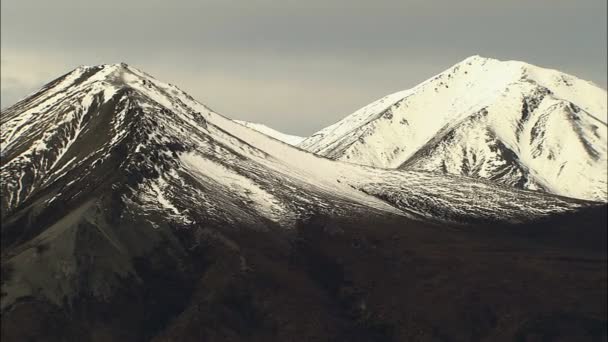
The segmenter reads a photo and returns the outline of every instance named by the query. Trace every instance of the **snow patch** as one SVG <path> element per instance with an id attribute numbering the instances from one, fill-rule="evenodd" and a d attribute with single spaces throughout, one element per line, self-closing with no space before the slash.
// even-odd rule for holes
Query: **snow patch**
<path id="1" fill-rule="evenodd" d="M 185 153 L 179 157 L 184 166 L 193 173 L 200 179 L 210 180 L 228 188 L 234 195 L 238 196 L 244 201 L 246 205 L 250 205 L 257 211 L 265 217 L 275 222 L 280 222 L 291 221 L 293 214 L 274 196 L 252 180 L 223 165 L 206 158 L 198 154 L 192 153 Z"/>

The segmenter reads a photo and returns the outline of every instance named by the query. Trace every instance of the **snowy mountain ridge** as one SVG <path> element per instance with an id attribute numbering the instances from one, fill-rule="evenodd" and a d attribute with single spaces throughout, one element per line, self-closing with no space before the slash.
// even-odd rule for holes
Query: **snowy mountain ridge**
<path id="1" fill-rule="evenodd" d="M 331 158 L 359 164 L 390 168 L 406 168 L 488 179 L 519 188 L 545 191 L 570 197 L 606 201 L 607 156 L 606 145 L 607 100 L 606 91 L 590 83 L 560 72 L 515 61 L 504 62 L 478 56 L 473 56 L 411 89 L 391 94 L 361 109 L 306 139 L 299 146 L 312 152 Z"/>
<path id="2" fill-rule="evenodd" d="M 263 124 L 250 122 L 239 120 L 233 120 L 236 122 L 250 128 L 260 132 L 266 135 L 286 143 L 295 146 L 302 142 L 306 138 L 298 136 L 282 133 Z"/>

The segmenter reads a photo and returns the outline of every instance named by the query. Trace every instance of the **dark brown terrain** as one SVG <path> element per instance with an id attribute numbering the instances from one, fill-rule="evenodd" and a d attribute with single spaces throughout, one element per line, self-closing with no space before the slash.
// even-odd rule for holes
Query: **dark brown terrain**
<path id="1" fill-rule="evenodd" d="M 26 297 L 4 314 L 2 320 L 2 341 L 605 341 L 607 317 L 606 231 L 606 207 L 601 207 L 579 215 L 542 222 L 531 226 L 462 228 L 428 225 L 396 218 L 373 222 L 363 218 L 338 220 L 315 216 L 301 222 L 297 230 L 289 233 L 279 231 L 259 232 L 249 229 L 198 227 L 175 232 L 188 255 L 173 255 L 174 247 L 165 246 L 135 261 L 142 282 L 124 278 L 124 289 L 104 302 L 83 298 L 66 309 Z M 3 269 L 3 277 L 10 276 L 10 270 Z"/>

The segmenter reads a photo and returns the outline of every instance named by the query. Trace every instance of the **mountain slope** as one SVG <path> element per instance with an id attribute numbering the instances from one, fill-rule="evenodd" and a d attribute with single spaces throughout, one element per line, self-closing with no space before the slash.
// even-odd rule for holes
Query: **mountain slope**
<path id="1" fill-rule="evenodd" d="M 605 207 L 593 203 L 501 187 L 463 177 L 447 177 L 426 172 L 385 170 L 334 161 L 302 151 L 219 115 L 176 88 L 125 64 L 78 68 L 1 113 L 2 193 L 2 339 L 9 341 L 34 340 L 54 341 L 155 340 L 266 341 L 300 338 L 366 341 L 416 339 L 412 332 L 431 338 L 450 333 L 467 338 L 477 334 L 475 319 L 467 320 L 461 311 L 445 308 L 443 319 L 429 324 L 433 313 L 418 311 L 419 318 L 406 324 L 408 311 L 393 307 L 414 300 L 394 289 L 434 287 L 442 302 L 448 303 L 455 287 L 437 279 L 426 285 L 422 281 L 444 268 L 454 277 L 468 273 L 475 282 L 498 281 L 502 272 L 491 271 L 513 258 L 503 250 L 516 251 L 578 279 L 563 281 L 562 290 L 580 289 L 580 278 L 593 285 L 564 303 L 534 294 L 559 280 L 560 273 L 548 273 L 513 289 L 519 301 L 495 315 L 524 317 L 508 324 L 511 335 L 527 330 L 524 320 L 546 316 L 562 303 L 566 312 L 594 326 L 606 321 L 601 309 L 602 264 Z M 478 290 L 491 297 L 496 308 L 506 302 L 496 291 L 475 286 L 457 298 L 465 304 Z M 522 279 L 533 279 L 527 264 L 510 261 L 507 268 Z M 592 267 L 573 271 L 563 257 L 592 259 Z M 376 270 L 391 269 L 395 279 L 379 279 Z M 436 297 L 422 297 L 416 307 L 430 307 Z M 526 297 L 536 298 L 541 304 L 531 312 Z M 489 325 L 483 333 L 494 337 L 502 332 Z M 486 308 L 462 306 L 481 317 Z M 498 242 L 478 231 L 502 235 Z M 452 320 L 458 322 L 437 330 L 436 325 Z M 400 275 L 405 267 L 415 274 L 411 276 Z M 585 326 L 573 330 L 578 334 L 587 334 Z M 445 248 L 455 254 L 436 255 Z M 460 277 L 457 287 L 469 281 Z M 492 252 L 498 243 L 503 252 Z"/>
<path id="2" fill-rule="evenodd" d="M 3 112 L 3 186 L 3 213 L 9 213 L 23 206 L 25 202 L 41 196 L 49 185 L 64 183 L 67 188 L 83 181 L 79 178 L 65 181 L 78 170 L 81 178 L 93 175 L 93 170 L 115 154 L 123 156 L 119 169 L 131 173 L 130 167 L 150 175 L 149 186 L 139 189 L 151 196 L 163 189 L 168 178 L 182 178 L 175 169 L 192 176 L 200 168 L 208 170 L 213 184 L 231 190 L 233 185 L 251 195 L 254 203 L 268 204 L 268 197 L 255 198 L 261 188 L 289 202 L 290 212 L 297 215 L 308 206 L 310 199 L 305 198 L 297 206 L 299 195 L 294 196 L 292 188 L 306 187 L 322 194 L 313 195 L 317 206 L 324 207 L 323 198 L 339 197 L 343 201 L 403 215 L 410 215 L 358 190 L 373 181 L 381 182 L 384 174 L 389 175 L 394 172 L 336 162 L 301 151 L 255 131 L 213 112 L 173 86 L 158 81 L 136 69 L 123 65 L 107 65 L 79 69 L 52 83 L 40 92 Z M 538 201 L 538 206 L 522 205 L 522 213 L 512 212 L 501 218 L 507 219 L 553 213 L 548 203 L 557 203 L 560 211 L 579 207 L 582 203 L 523 192 L 515 192 L 462 178 L 451 179 L 426 173 L 408 173 L 412 197 L 423 201 L 426 196 L 449 196 L 451 186 L 469 184 L 485 189 L 475 191 L 492 198 L 496 192 L 504 193 L 505 198 L 527 197 L 525 202 Z M 493 211 L 510 201 L 480 203 L 472 201 L 460 203 L 459 210 L 470 207 L 472 213 L 478 208 Z M 216 175 L 233 174 L 228 182 Z M 435 185 L 428 186 L 428 177 L 436 178 Z M 437 219 L 427 214 L 426 219 Z M 36 112 L 43 107 L 42 115 Z"/>
<path id="3" fill-rule="evenodd" d="M 359 164 L 391 168 L 406 168 L 488 179 L 519 188 L 544 191 L 570 197 L 607 201 L 607 126 L 606 93 L 603 89 L 569 75 L 519 62 L 506 62 L 474 56 L 409 90 L 392 94 L 369 105 L 306 139 L 299 146 L 312 152 L 331 158 Z"/>
<path id="4" fill-rule="evenodd" d="M 302 142 L 306 138 L 298 136 L 286 134 L 273 129 L 267 126 L 262 124 L 243 121 L 239 120 L 235 120 L 235 122 L 239 123 L 245 126 L 253 129 L 271 137 L 291 145 L 297 145 Z"/>

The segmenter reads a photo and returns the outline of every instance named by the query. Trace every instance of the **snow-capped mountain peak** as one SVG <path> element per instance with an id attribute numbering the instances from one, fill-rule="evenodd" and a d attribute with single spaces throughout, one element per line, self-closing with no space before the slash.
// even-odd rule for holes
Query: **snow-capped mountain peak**
<path id="1" fill-rule="evenodd" d="M 495 180 L 502 183 L 528 189 L 540 189 L 562 195 L 588 199 L 606 200 L 606 144 L 607 100 L 606 91 L 588 82 L 567 74 L 517 61 L 504 61 L 476 56 L 472 56 L 411 89 L 391 94 L 361 109 L 306 139 L 298 146 L 320 155 L 359 164 L 391 168 L 405 167 L 436 172 L 450 173 Z"/>

